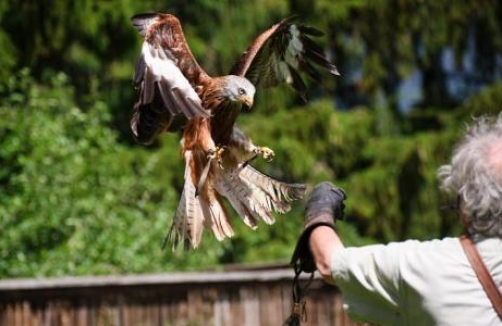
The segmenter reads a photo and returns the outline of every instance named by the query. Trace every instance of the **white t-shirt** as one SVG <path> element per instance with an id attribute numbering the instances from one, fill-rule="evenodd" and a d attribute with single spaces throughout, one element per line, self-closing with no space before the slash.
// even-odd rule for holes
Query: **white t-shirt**
<path id="1" fill-rule="evenodd" d="M 333 254 L 331 265 L 332 275 L 343 296 L 347 313 L 356 321 L 364 321 L 384 325 L 502 325 L 467 258 L 458 238 L 446 238 L 442 240 L 435 240 L 423 242 L 412 240 L 381 245 L 345 248 Z M 502 291 L 502 239 L 491 239 L 476 241 L 476 246 L 496 284 Z"/>

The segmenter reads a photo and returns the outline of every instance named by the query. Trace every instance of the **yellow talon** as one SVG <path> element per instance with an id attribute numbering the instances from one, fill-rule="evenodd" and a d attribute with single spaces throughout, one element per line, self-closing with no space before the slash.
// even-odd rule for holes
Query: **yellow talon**
<path id="1" fill-rule="evenodd" d="M 275 154 L 273 150 L 267 147 L 256 147 L 254 150 L 254 155 L 250 158 L 239 164 L 238 165 L 235 171 L 232 173 L 231 178 L 232 178 L 236 175 L 237 175 L 249 164 L 253 161 L 261 154 L 263 157 L 267 162 L 271 162 L 274 158 Z"/>
<path id="2" fill-rule="evenodd" d="M 271 162 L 273 159 L 275 155 L 274 151 L 271 149 L 267 147 L 258 147 L 257 152 L 260 153 L 267 162 Z"/>
<path id="3" fill-rule="evenodd" d="M 220 168 L 223 169 L 222 161 L 222 157 L 224 150 L 225 152 L 225 147 L 217 147 L 213 150 L 209 150 L 207 155 L 207 159 L 210 161 L 216 159 L 217 162 Z"/>

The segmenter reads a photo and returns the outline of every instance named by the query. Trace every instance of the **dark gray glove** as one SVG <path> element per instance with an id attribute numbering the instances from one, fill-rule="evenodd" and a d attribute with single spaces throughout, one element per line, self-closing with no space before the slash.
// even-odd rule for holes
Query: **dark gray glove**
<path id="1" fill-rule="evenodd" d="M 299 264 L 300 270 L 307 273 L 313 273 L 316 269 L 316 265 L 309 247 L 309 240 L 311 232 L 318 226 L 325 225 L 334 229 L 336 219 L 343 219 L 345 206 L 344 201 L 346 197 L 344 190 L 335 186 L 328 182 L 322 182 L 313 190 L 307 203 L 304 214 L 304 229 L 298 241 L 292 257 L 291 264 L 294 265 Z"/>

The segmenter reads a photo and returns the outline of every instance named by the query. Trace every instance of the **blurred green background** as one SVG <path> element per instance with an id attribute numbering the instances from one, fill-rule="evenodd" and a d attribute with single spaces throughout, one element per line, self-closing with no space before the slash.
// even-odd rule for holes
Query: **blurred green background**
<path id="1" fill-rule="evenodd" d="M 456 216 L 439 208 L 451 200 L 438 193 L 435 172 L 438 166 L 447 161 L 453 145 L 473 115 L 499 112 L 502 98 L 502 2 L 494 0 L 375 0 L 371 1 L 293 0 L 219 1 L 205 0 L 137 1 L 131 0 L 43 1 L 1 1 L 0 10 L 0 278 L 9 277 L 144 273 L 218 268 L 224 264 L 286 262 L 301 231 L 303 202 L 298 202 L 291 213 L 277 217 L 277 224 L 250 231 L 234 215 L 235 238 L 219 243 L 206 231 L 200 249 L 186 253 L 160 249 L 177 204 L 183 181 L 183 163 L 179 153 L 179 134 L 166 134 L 150 147 L 134 144 L 128 125 L 137 95 L 131 81 L 142 40 L 130 23 L 130 16 L 145 11 L 169 11 L 179 16 L 192 52 L 210 75 L 226 74 L 240 54 L 258 33 L 284 17 L 299 13 L 301 21 L 327 32 L 318 40 L 343 75 L 335 78 L 325 75 L 322 86 L 311 85 L 308 105 L 301 102 L 290 87 L 260 91 L 251 112 L 242 114 L 237 122 L 256 143 L 274 148 L 277 157 L 271 164 L 256 160 L 257 168 L 282 180 L 307 183 L 310 188 L 322 180 L 330 180 L 345 188 L 348 194 L 346 220 L 338 225 L 346 244 L 353 245 L 410 238 L 424 239 L 460 234 Z"/>

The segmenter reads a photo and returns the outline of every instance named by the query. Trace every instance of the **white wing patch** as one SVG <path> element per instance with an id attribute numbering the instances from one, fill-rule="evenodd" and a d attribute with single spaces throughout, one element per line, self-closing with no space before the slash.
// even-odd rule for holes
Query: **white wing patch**
<path id="1" fill-rule="evenodd" d="M 203 107 L 200 99 L 196 92 L 187 79 L 176 65 L 177 61 L 168 50 L 160 48 L 145 41 L 142 47 L 142 55 L 147 69 L 143 83 L 144 91 L 142 95 L 143 103 L 149 103 L 153 100 L 155 88 L 148 85 L 157 83 L 160 94 L 164 103 L 173 114 L 177 114 L 182 112 L 189 118 L 200 115 L 208 117 L 209 115 Z"/>

